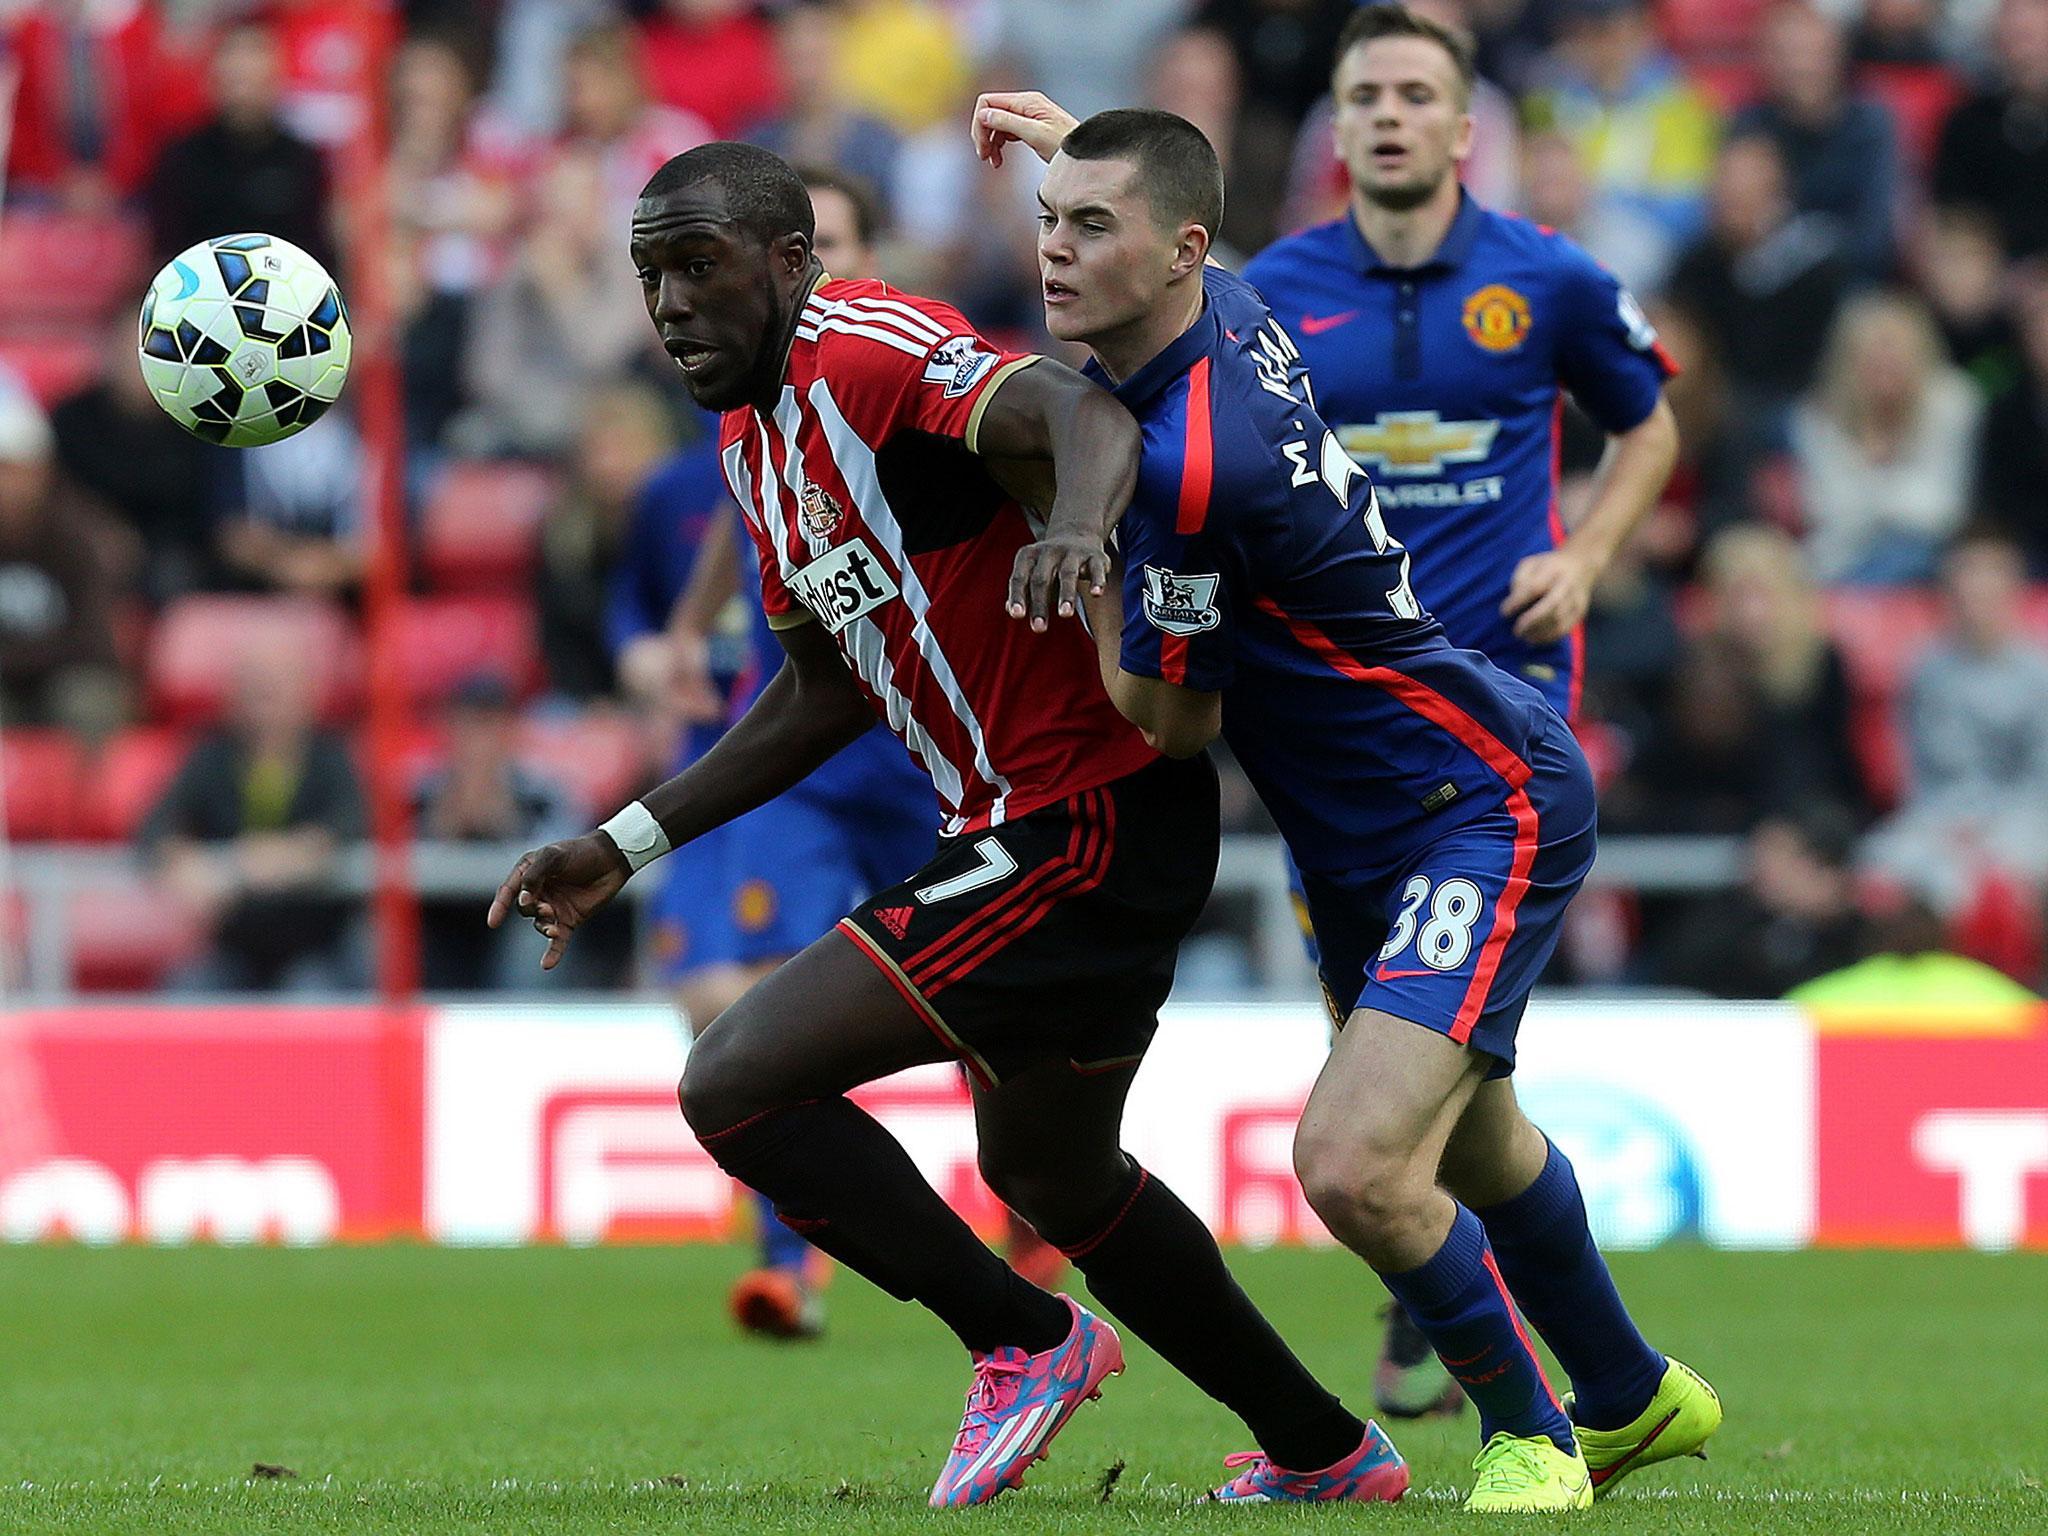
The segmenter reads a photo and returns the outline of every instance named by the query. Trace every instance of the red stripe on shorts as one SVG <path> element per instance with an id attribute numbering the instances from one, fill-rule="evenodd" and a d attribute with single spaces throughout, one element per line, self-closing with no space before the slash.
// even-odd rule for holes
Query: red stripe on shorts
<path id="1" fill-rule="evenodd" d="M 1083 833 L 1079 812 L 1081 796 L 1069 796 L 1066 805 L 1072 823 L 1066 856 L 1049 857 L 997 899 L 971 912 L 945 933 L 904 961 L 904 971 L 914 980 L 943 963 L 947 954 L 972 939 L 974 935 L 1018 903 L 1027 899 L 1051 880 L 1062 878 L 1074 863 Z"/>
<path id="2" fill-rule="evenodd" d="M 1084 894 L 1098 886 L 1108 873 L 1114 850 L 1114 801 L 1104 790 L 1094 789 L 1083 796 L 1088 834 L 1081 858 L 1068 877 L 1049 883 L 1027 907 L 1009 911 L 998 923 L 982 931 L 941 970 L 920 977 L 917 984 L 929 996 L 955 982 L 1036 927 L 1058 903 Z"/>

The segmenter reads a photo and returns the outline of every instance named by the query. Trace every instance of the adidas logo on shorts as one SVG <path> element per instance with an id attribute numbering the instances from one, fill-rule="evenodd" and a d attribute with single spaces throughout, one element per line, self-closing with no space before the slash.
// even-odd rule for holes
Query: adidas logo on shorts
<path id="1" fill-rule="evenodd" d="M 913 915 L 913 908 L 909 907 L 877 908 L 874 914 L 878 922 L 894 937 L 900 940 L 904 938 Z"/>

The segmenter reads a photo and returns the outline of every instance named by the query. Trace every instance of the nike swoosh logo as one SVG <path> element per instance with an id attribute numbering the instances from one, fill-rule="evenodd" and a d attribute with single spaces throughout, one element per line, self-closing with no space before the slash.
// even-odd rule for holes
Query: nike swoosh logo
<path id="1" fill-rule="evenodd" d="M 1301 322 L 1301 328 L 1306 335 L 1318 335 L 1349 322 L 1361 312 L 1355 309 L 1330 316 L 1312 316 L 1304 315 Z"/>
<path id="2" fill-rule="evenodd" d="M 1590 1475 L 1596 1488 L 1618 1475 L 1640 1456 L 1645 1453 L 1678 1416 L 1679 1409 L 1673 1409 L 1648 1432 L 1626 1455 L 1607 1467 L 1593 1471 Z"/>
<path id="3" fill-rule="evenodd" d="M 172 265 L 182 283 L 180 289 L 173 297 L 174 301 L 183 301 L 197 292 L 199 285 L 199 280 L 196 273 L 182 261 L 174 261 Z"/>
<path id="4" fill-rule="evenodd" d="M 1406 978 L 1427 977 L 1443 973 L 1425 969 L 1412 969 L 1390 970 L 1382 967 L 1375 973 L 1374 980 L 1387 981 Z"/>

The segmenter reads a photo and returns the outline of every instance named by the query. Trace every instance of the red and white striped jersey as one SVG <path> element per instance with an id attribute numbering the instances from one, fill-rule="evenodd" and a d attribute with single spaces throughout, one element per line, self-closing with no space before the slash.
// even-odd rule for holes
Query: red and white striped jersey
<path id="1" fill-rule="evenodd" d="M 1035 360 L 992 347 L 949 305 L 896 292 L 878 281 L 834 281 L 819 284 L 804 304 L 777 402 L 770 412 L 747 406 L 724 414 L 720 439 L 725 475 L 760 552 L 763 603 L 772 625 L 822 622 L 834 636 L 872 705 L 928 770 L 954 833 L 995 824 L 1138 770 L 1155 755 L 1103 692 L 1094 643 L 1078 622 L 1060 621 L 1037 635 L 1003 608 L 1015 556 L 1036 534 L 1023 508 L 998 486 L 974 451 L 983 406 L 1003 377 Z"/>

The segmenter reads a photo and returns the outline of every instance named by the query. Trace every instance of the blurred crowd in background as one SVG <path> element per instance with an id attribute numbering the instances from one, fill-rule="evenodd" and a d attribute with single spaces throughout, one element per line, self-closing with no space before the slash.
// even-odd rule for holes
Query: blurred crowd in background
<path id="1" fill-rule="evenodd" d="M 1684 439 L 1677 475 L 1595 597 L 1582 732 L 1602 778 L 1607 831 L 1746 838 L 1741 889 L 1692 902 L 1589 896 L 1560 963 L 1566 979 L 1772 996 L 1858 956 L 1887 925 L 1918 924 L 2034 983 L 2048 861 L 2048 588 L 2048 344 L 2048 0 L 1416 0 L 1478 42 L 1472 195 L 1569 233 L 1633 287 L 1683 371 L 1668 388 Z M 1228 173 L 1227 262 L 1345 207 L 1326 94 L 1332 47 L 1351 0 L 467 0 L 395 7 L 385 263 L 402 322 L 417 668 L 418 834 L 447 840 L 531 840 L 587 823 L 667 767 L 676 733 L 707 705 L 667 631 L 682 541 L 723 503 L 711 425 L 690 407 L 646 320 L 623 234 L 636 190 L 664 159 L 714 137 L 747 137 L 841 181 L 896 284 L 947 298 L 1004 341 L 1041 346 L 1030 156 L 991 172 L 971 156 L 966 113 L 977 90 L 1035 86 L 1077 113 L 1146 102 L 1186 115 L 1216 142 Z M 348 653 L 365 553 L 359 439 L 347 409 L 258 454 L 203 447 L 155 410 L 134 367 L 132 305 L 149 270 L 195 239 L 249 229 L 287 237 L 350 276 L 355 210 L 336 194 L 335 152 L 358 127 L 352 7 L 327 0 L 64 0 L 0 7 L 11 110 L 0 255 L 0 713 L 8 729 L 8 815 L 17 839 L 139 840 L 203 936 L 180 955 L 106 960 L 105 985 L 342 986 L 363 974 L 345 907 L 304 883 L 365 827 Z M 489 986 L 506 978 L 459 906 L 429 945 L 429 984 Z M 1568 522 L 1601 439 L 1568 431 L 1560 499 Z M 628 979 L 631 940 L 594 947 L 584 981 Z M 1261 825 L 1241 791 L 1234 825 Z"/>

